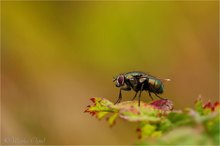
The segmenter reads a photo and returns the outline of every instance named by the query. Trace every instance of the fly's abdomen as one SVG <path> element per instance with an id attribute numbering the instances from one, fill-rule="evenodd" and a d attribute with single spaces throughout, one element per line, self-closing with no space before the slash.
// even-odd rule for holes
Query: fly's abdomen
<path id="1" fill-rule="evenodd" d="M 153 92 L 159 94 L 163 93 L 164 89 L 163 83 L 158 79 L 151 78 L 150 77 L 148 81 L 149 85 L 149 89 L 147 89 L 151 92 Z"/>

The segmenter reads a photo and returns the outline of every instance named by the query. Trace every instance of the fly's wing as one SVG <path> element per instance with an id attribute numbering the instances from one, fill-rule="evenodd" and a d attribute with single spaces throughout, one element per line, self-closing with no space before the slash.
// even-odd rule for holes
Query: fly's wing
<path id="1" fill-rule="evenodd" d="M 148 81 L 148 75 L 144 75 L 139 78 L 139 82 L 142 83 L 146 81 L 147 79 Z"/>
<path id="2" fill-rule="evenodd" d="M 139 72 L 136 74 L 129 75 L 133 77 L 131 77 L 134 81 L 135 79 L 137 83 L 135 84 L 146 82 L 144 81 L 148 80 L 148 75 L 144 73 L 140 72 Z"/>
<path id="3" fill-rule="evenodd" d="M 163 82 L 167 82 L 171 81 L 171 79 L 159 79 Z"/>
<path id="4" fill-rule="evenodd" d="M 135 86 L 139 83 L 138 82 L 137 76 L 131 74 L 127 74 L 126 77 L 133 86 Z"/>
<path id="5" fill-rule="evenodd" d="M 168 79 L 165 79 L 156 77 L 149 74 L 147 74 L 145 75 L 140 78 L 140 82 L 143 82 L 148 79 L 152 79 L 151 78 L 160 80 L 163 84 L 165 82 L 169 82 L 172 80 L 167 78 Z"/>

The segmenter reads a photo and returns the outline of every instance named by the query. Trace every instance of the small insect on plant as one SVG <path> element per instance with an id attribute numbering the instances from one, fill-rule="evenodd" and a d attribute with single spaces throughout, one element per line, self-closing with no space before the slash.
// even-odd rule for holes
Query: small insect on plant
<path id="1" fill-rule="evenodd" d="M 147 74 L 143 72 L 133 71 L 134 72 L 129 72 L 118 75 L 116 78 L 114 78 L 113 82 L 116 82 L 115 86 L 120 88 L 120 89 L 118 98 L 115 104 L 120 103 L 120 102 L 122 99 L 122 90 L 126 91 L 130 91 L 132 88 L 135 92 L 135 94 L 133 98 L 131 99 L 133 100 L 135 99 L 139 91 L 138 100 L 138 106 L 140 106 L 140 100 L 142 91 L 148 91 L 150 98 L 153 100 L 151 93 L 155 94 L 158 98 L 165 100 L 167 100 L 166 99 L 159 96 L 158 94 L 162 94 L 164 90 L 163 80 L 164 81 L 170 81 L 170 79 L 159 79 L 151 75 Z"/>

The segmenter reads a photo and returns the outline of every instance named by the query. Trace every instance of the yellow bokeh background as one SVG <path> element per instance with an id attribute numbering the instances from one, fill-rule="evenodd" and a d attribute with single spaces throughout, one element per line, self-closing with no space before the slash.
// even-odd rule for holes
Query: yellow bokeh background
<path id="1" fill-rule="evenodd" d="M 168 98 L 174 102 L 175 109 L 182 109 L 186 107 L 192 107 L 196 98 L 201 95 L 205 100 L 218 100 L 219 78 L 219 1 L 141 1 L 137 2 L 133 1 L 81 1 L 22 1 L 1 1 L 1 110 L 2 114 L 1 118 L 2 130 L 1 143 L 8 144 L 5 139 L 13 137 L 18 139 L 34 137 L 46 139 L 43 144 L 132 144 L 137 141 L 136 124 L 118 120 L 114 127 L 109 128 L 105 121 L 99 121 L 83 112 L 88 104 L 90 104 L 89 97 L 104 97 L 112 101 L 116 101 L 118 94 L 118 90 L 112 81 L 113 77 L 120 73 L 131 71 L 143 71 L 161 78 L 170 78 L 172 82 L 165 83 L 165 91 L 162 97 Z M 123 92 L 123 100 L 130 100 L 135 92 Z M 141 96 L 143 101 L 150 101 L 147 92 Z"/>

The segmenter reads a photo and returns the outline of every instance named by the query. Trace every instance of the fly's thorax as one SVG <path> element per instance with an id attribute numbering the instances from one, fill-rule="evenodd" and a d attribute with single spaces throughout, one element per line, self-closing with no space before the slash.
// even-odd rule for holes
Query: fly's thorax
<path id="1" fill-rule="evenodd" d="M 135 91 L 139 91 L 140 90 L 140 86 L 139 88 L 140 84 L 137 76 L 133 76 L 135 75 L 132 73 L 128 73 L 126 74 L 125 75 L 125 80 L 126 78 L 125 83 L 128 84 L 126 85 L 130 87 Z"/>
<path id="2" fill-rule="evenodd" d="M 132 74 L 126 74 L 124 75 L 127 80 L 132 79 L 133 78 Z"/>
<path id="3" fill-rule="evenodd" d="M 164 87 L 162 81 L 161 81 L 158 79 L 153 78 L 149 78 L 148 81 L 149 86 L 149 90 L 156 93 L 163 93 Z"/>
<path id="4" fill-rule="evenodd" d="M 132 71 L 134 72 L 129 72 L 124 75 L 127 76 L 132 76 L 133 77 L 137 76 L 141 76 L 145 75 L 145 73 L 136 71 Z"/>

